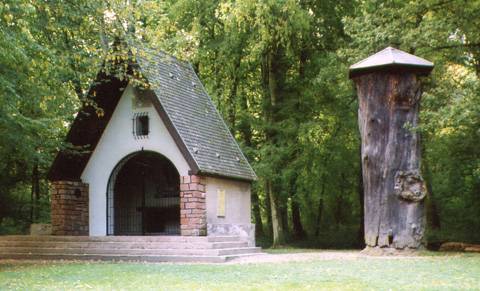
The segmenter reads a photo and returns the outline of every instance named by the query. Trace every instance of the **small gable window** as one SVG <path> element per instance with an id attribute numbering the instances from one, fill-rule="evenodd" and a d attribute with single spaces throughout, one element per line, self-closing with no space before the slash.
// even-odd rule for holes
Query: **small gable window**
<path id="1" fill-rule="evenodd" d="M 144 112 L 142 113 L 135 113 L 133 120 L 133 134 L 135 138 L 143 138 L 148 137 L 149 131 L 149 118 L 148 113 Z"/>

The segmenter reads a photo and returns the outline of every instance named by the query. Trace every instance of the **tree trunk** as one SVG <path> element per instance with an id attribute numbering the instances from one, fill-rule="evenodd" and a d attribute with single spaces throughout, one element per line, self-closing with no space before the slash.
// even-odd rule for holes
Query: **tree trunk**
<path id="1" fill-rule="evenodd" d="M 273 238 L 273 234 L 272 217 L 271 207 L 270 198 L 270 194 L 269 190 L 267 186 L 268 181 L 266 181 L 265 186 L 265 198 L 263 206 L 266 212 L 267 221 L 266 222 L 266 234 L 271 237 Z"/>
<path id="2" fill-rule="evenodd" d="M 421 153 L 418 133 L 411 130 L 417 126 L 421 90 L 420 81 L 414 73 L 405 72 L 397 74 L 389 72 L 376 72 L 364 74 L 354 78 L 359 99 L 359 126 L 362 139 L 362 160 L 363 182 L 365 190 L 365 242 L 369 247 L 419 248 L 423 243 L 423 237 L 425 228 L 424 209 L 424 199 L 426 195 L 425 185 L 420 173 L 420 159 Z"/>
<path id="3" fill-rule="evenodd" d="M 300 209 L 299 204 L 293 196 L 291 203 L 292 221 L 294 236 L 295 239 L 299 240 L 304 238 L 305 236 L 305 232 L 302 225 L 300 214 Z"/>
<path id="4" fill-rule="evenodd" d="M 33 177 L 32 177 L 31 194 L 30 215 L 30 222 L 32 225 L 35 221 L 35 205 L 34 190 L 35 192 L 33 181 Z"/>
<path id="5" fill-rule="evenodd" d="M 319 197 L 319 201 L 317 215 L 316 224 L 315 237 L 318 237 L 320 233 L 320 228 L 321 220 L 323 212 L 324 202 L 323 198 L 325 187 L 325 182 L 322 176 L 322 186 L 321 191 Z"/>
<path id="6" fill-rule="evenodd" d="M 232 71 L 231 78 L 233 83 L 232 84 L 228 100 L 229 104 L 228 105 L 228 122 L 232 131 L 233 132 L 234 132 L 236 125 L 236 116 L 237 110 L 236 106 L 237 102 L 236 101 L 238 97 L 237 98 L 237 93 L 240 81 L 240 74 L 239 72 L 242 59 L 242 58 L 241 54 L 235 59 L 234 68 Z"/>
<path id="7" fill-rule="evenodd" d="M 266 143 L 275 146 L 278 142 L 278 131 L 270 125 L 277 123 L 278 121 L 278 111 L 279 93 L 281 93 L 278 87 L 277 78 L 281 79 L 281 74 L 283 72 L 278 64 L 278 55 L 271 51 L 267 51 L 262 57 L 262 64 L 261 68 L 262 76 L 263 100 L 263 112 L 266 123 L 268 125 L 265 130 Z M 268 209 L 269 207 L 273 239 L 273 247 L 284 243 L 285 238 L 283 224 L 284 226 L 283 212 L 281 208 L 282 204 L 280 200 L 280 194 L 274 183 L 278 183 L 280 179 L 275 180 L 275 173 L 273 170 L 266 179 L 266 193 L 269 201 Z"/>
<path id="8" fill-rule="evenodd" d="M 339 192 L 335 197 L 334 215 L 335 223 L 335 228 L 337 231 L 340 227 L 340 225 L 344 222 L 344 218 L 345 210 L 344 212 L 345 204 L 345 191 L 348 186 L 344 184 L 347 183 L 347 178 L 346 178 L 344 173 L 343 172 L 340 176 L 341 180 L 339 182 Z"/>
<path id="9" fill-rule="evenodd" d="M 272 247 L 275 247 L 281 245 L 285 243 L 285 239 L 281 218 L 279 215 L 278 210 L 277 200 L 273 193 L 272 185 L 271 181 L 267 181 L 267 189 L 270 200 L 271 217 L 272 223 L 273 240 Z"/>
<path id="10" fill-rule="evenodd" d="M 35 223 L 38 220 L 39 216 L 39 211 L 38 207 L 40 196 L 40 185 L 38 169 L 38 162 L 35 162 L 32 169 L 31 200 L 31 208 L 30 219 L 31 223 Z"/>
<path id="11" fill-rule="evenodd" d="M 255 189 L 252 189 L 251 193 L 252 209 L 254 217 L 255 223 L 255 233 L 256 237 L 260 237 L 264 235 L 262 217 L 261 218 L 260 203 L 258 193 Z"/>
<path id="12" fill-rule="evenodd" d="M 277 195 L 276 200 L 277 209 L 277 213 L 281 223 L 281 228 L 283 232 L 283 236 L 285 237 L 285 241 L 287 240 L 289 231 L 289 227 L 288 208 L 288 198 L 283 195 Z M 276 194 L 280 192 L 277 187 L 276 192 Z"/>
<path id="13" fill-rule="evenodd" d="M 440 218 L 435 198 L 431 184 L 432 178 L 430 169 L 427 161 L 423 161 L 423 171 L 425 179 L 427 190 L 428 196 L 426 201 L 427 223 L 429 228 L 438 230 L 441 227 L 440 222 Z"/>
<path id="14" fill-rule="evenodd" d="M 264 236 L 264 228 L 261 213 L 261 202 L 259 198 L 258 191 L 252 187 L 251 195 L 252 209 L 253 214 L 255 221 L 255 232 L 257 237 Z M 247 118 L 244 117 L 239 120 L 237 128 L 244 142 L 246 148 L 250 149 L 253 147 L 252 140 L 252 131 L 251 124 Z M 247 113 L 249 109 L 248 106 L 247 94 L 240 92 L 239 98 L 239 102 L 240 110 Z M 251 161 L 255 159 L 249 155 L 250 151 L 247 152 L 247 158 Z"/>
<path id="15" fill-rule="evenodd" d="M 300 211 L 300 205 L 298 201 L 297 186 L 297 175 L 295 174 L 290 180 L 290 191 L 289 196 L 291 200 L 290 204 L 292 220 L 293 236 L 295 240 L 299 240 L 303 239 L 306 235 L 305 231 L 302 225 Z M 304 84 L 305 80 L 305 69 L 308 57 L 307 49 L 302 49 L 299 54 L 298 81 L 299 84 Z M 302 93 L 304 92 L 299 91 L 296 95 L 295 104 L 294 109 L 299 112 L 301 111 L 301 107 Z M 296 146 L 291 159 L 292 162 L 300 157 L 302 154 Z M 292 141 L 294 144 L 298 142 L 298 133 Z M 300 117 L 295 120 L 299 123 L 301 122 Z"/>
<path id="16" fill-rule="evenodd" d="M 292 220 L 293 235 L 295 239 L 299 240 L 305 237 L 305 232 L 302 225 L 300 214 L 300 205 L 298 201 L 296 182 L 297 178 L 295 174 L 294 176 L 290 181 L 290 189 L 289 196 L 291 200 L 290 206 L 291 210 Z"/>

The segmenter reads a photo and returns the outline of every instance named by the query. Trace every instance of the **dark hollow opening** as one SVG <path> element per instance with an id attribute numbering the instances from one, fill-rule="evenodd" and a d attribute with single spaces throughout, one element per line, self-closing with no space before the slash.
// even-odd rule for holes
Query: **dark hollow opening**
<path id="1" fill-rule="evenodd" d="M 149 134 L 149 117 L 145 115 L 146 116 L 141 116 L 137 117 L 136 129 L 137 135 L 138 136 L 145 136 Z"/>
<path id="2" fill-rule="evenodd" d="M 394 239 L 393 234 L 389 234 L 388 236 L 389 246 L 392 246 Z"/>
<path id="3" fill-rule="evenodd" d="M 161 155 L 153 152 L 142 152 L 137 154 L 126 162 L 118 172 L 114 187 L 114 235 L 176 235 L 180 233 L 180 220 L 179 175 L 176 169 L 170 161 Z"/>

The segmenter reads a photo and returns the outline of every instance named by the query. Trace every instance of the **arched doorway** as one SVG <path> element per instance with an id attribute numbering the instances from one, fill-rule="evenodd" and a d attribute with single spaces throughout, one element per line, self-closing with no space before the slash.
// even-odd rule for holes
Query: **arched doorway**
<path id="1" fill-rule="evenodd" d="M 149 151 L 141 151 L 125 157 L 114 169 L 109 180 L 107 192 L 107 235 L 178 235 L 180 231 L 180 217 L 179 174 L 174 165 L 165 157 L 157 153 Z"/>

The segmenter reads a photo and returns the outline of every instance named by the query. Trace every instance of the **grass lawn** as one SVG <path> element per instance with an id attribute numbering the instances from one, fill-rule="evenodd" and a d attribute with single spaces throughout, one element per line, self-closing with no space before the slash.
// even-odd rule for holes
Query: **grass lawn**
<path id="1" fill-rule="evenodd" d="M 369 257 L 365 256 L 345 259 L 314 259 L 310 261 L 300 261 L 239 264 L 171 264 L 80 262 L 30 262 L 0 261 L 0 290 L 94 289 L 101 290 L 200 290 L 283 290 L 301 289 L 314 290 L 471 290 L 480 290 L 480 254 L 433 255 L 428 253 L 417 257 Z"/>

